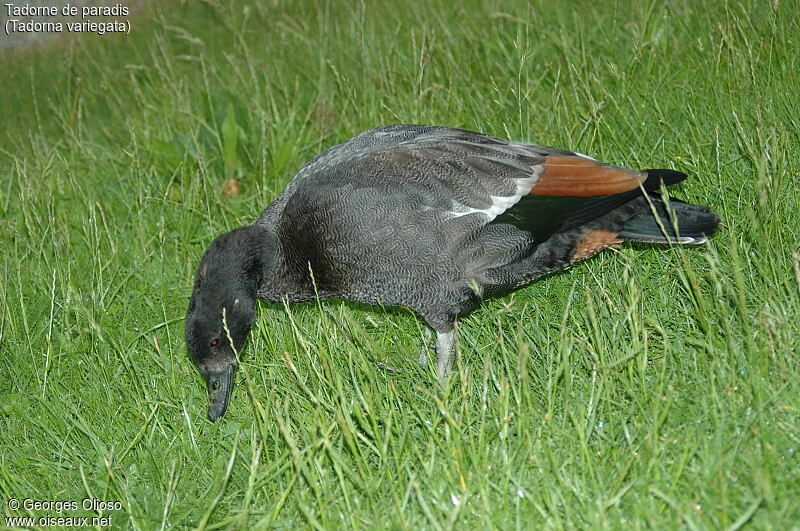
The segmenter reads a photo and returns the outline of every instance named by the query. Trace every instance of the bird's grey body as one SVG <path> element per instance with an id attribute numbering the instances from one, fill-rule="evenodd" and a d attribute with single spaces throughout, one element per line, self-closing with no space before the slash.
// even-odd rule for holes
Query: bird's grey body
<path id="1" fill-rule="evenodd" d="M 544 153 L 564 151 L 479 138 L 486 144 L 478 143 L 463 131 L 440 127 L 392 126 L 370 130 L 318 156 L 305 166 L 255 223 L 274 229 L 281 246 L 280 254 L 293 276 L 280 283 L 271 278 L 260 287 L 259 297 L 272 300 L 306 301 L 316 297 L 339 297 L 366 303 L 407 306 L 421 315 L 434 330 L 449 329 L 455 318 L 479 305 L 481 294 L 514 287 L 524 278 L 529 281 L 551 270 L 530 262 L 526 268 L 501 269 L 520 260 L 537 243 L 530 233 L 509 224 L 491 223 L 497 216 L 491 210 L 496 202 L 512 206 L 522 198 L 517 181 L 524 183 L 526 193 L 537 180 Z M 353 241 L 359 242 L 359 252 L 353 253 Z"/>
<path id="2" fill-rule="evenodd" d="M 400 305 L 416 311 L 436 333 L 437 369 L 441 380 L 447 379 L 454 347 L 454 332 L 457 319 L 475 309 L 484 297 L 500 295 L 624 240 L 688 243 L 701 243 L 715 229 L 719 219 L 706 208 L 676 201 L 677 225 L 652 213 L 667 215 L 665 204 L 653 191 L 663 182 L 670 185 L 686 176 L 669 170 L 634 171 L 603 164 L 569 151 L 507 141 L 469 131 L 433 126 L 394 125 L 370 130 L 319 155 L 302 168 L 252 226 L 241 229 L 243 236 L 220 237 L 219 251 L 209 250 L 201 265 L 211 262 L 235 263 L 237 254 L 254 254 L 232 248 L 250 241 L 260 249 L 247 270 L 256 271 L 255 296 L 268 300 L 301 302 L 319 298 L 337 297 L 371 304 Z M 195 296 L 204 291 L 199 276 Z M 187 320 L 187 338 L 190 334 L 191 308 Z"/>

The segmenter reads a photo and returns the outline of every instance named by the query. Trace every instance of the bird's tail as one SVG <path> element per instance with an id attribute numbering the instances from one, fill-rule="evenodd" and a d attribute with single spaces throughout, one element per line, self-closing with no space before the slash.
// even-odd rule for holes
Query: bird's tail
<path id="1" fill-rule="evenodd" d="M 636 206 L 640 213 L 625 221 L 618 237 L 626 241 L 653 243 L 672 243 L 696 245 L 705 243 L 709 237 L 713 235 L 720 222 L 720 217 L 707 207 L 684 202 L 676 199 L 671 199 L 667 202 L 658 193 L 650 193 L 645 197 L 636 198 Z"/>
<path id="2" fill-rule="evenodd" d="M 656 191 L 661 185 L 668 186 L 675 184 L 684 180 L 687 178 L 686 174 L 675 170 L 665 169 L 650 169 L 646 170 L 642 170 L 648 175 L 642 186 L 648 191 Z"/>

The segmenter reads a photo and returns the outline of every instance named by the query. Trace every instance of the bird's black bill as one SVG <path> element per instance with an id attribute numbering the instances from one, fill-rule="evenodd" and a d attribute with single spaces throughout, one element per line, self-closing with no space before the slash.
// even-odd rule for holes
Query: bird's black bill
<path id="1" fill-rule="evenodd" d="M 233 377 L 236 364 L 232 363 L 219 370 L 208 370 L 204 372 L 210 399 L 208 413 L 208 417 L 213 423 L 226 413 L 233 384 Z"/>

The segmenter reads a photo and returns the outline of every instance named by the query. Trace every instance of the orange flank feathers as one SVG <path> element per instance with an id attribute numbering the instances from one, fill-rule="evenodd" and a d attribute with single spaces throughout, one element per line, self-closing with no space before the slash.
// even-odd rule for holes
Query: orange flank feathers
<path id="1" fill-rule="evenodd" d="M 597 229 L 587 232 L 575 245 L 575 249 L 570 260 L 571 263 L 590 258 L 601 251 L 609 247 L 618 247 L 623 241 L 617 237 L 620 235 L 616 232 L 602 229 Z"/>
<path id="2" fill-rule="evenodd" d="M 646 178 L 646 172 L 629 170 L 600 163 L 590 159 L 577 156 L 549 156 L 545 159 L 544 166 L 545 170 L 529 194 L 535 195 L 554 196 L 591 197 L 623 193 L 637 188 Z"/>

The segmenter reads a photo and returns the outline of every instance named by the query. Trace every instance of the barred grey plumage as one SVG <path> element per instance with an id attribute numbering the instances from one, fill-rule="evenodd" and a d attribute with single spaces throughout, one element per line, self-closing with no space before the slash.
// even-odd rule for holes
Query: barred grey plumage
<path id="1" fill-rule="evenodd" d="M 201 261 L 186 319 L 186 337 L 190 354 L 206 378 L 211 398 L 209 417 L 214 421 L 226 412 L 236 360 L 235 351 L 241 351 L 256 315 L 256 298 L 297 302 L 334 297 L 375 304 L 404 306 L 416 311 L 436 333 L 437 369 L 441 381 L 446 380 L 451 365 L 456 320 L 474 310 L 484 297 L 501 295 L 624 241 L 700 244 L 717 229 L 719 218 L 710 209 L 672 199 L 668 208 L 655 189 L 684 180 L 685 174 L 670 170 L 630 170 L 602 163 L 571 151 L 509 141 L 461 129 L 400 124 L 372 129 L 319 155 L 301 169 L 255 223 L 219 236 L 211 245 Z"/>

